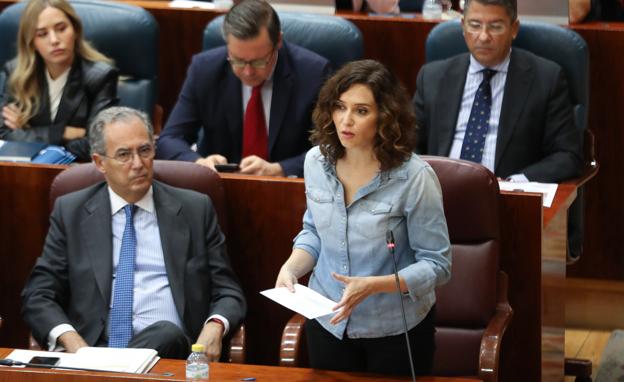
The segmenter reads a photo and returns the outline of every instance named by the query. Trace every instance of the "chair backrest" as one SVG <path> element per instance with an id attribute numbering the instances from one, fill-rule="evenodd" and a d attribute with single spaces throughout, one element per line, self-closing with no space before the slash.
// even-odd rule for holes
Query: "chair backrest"
<path id="1" fill-rule="evenodd" d="M 92 43 L 99 51 L 113 59 L 120 72 L 120 80 L 118 88 L 118 95 L 121 105 L 132 107 L 152 115 L 156 101 L 157 93 L 158 53 L 158 25 L 153 16 L 141 7 L 131 5 L 95 0 L 72 0 L 71 4 L 75 9 L 83 24 L 85 39 Z M 16 43 L 20 17 L 25 7 L 25 2 L 20 2 L 7 7 L 0 15 L 0 66 L 15 57 L 17 53 Z"/>
<path id="2" fill-rule="evenodd" d="M 345 63 L 356 60 L 361 59 L 363 54 L 363 41 L 361 31 L 351 22 L 340 17 L 335 16 L 299 13 L 278 12 L 283 34 L 285 40 L 310 50 L 324 57 L 330 61 L 334 69 L 338 69 Z M 203 49 L 206 50 L 225 45 L 222 33 L 222 27 L 224 16 L 220 16 L 208 22 L 203 35 Z"/>
<path id="3" fill-rule="evenodd" d="M 225 193 L 223 183 L 217 173 L 203 166 L 191 162 L 154 160 L 154 179 L 158 180 L 171 186 L 193 190 L 209 196 L 216 210 L 221 229 L 227 237 L 227 226 Z M 50 190 L 50 208 L 54 205 L 56 198 L 68 193 L 79 190 L 105 180 L 103 174 L 99 172 L 93 163 L 86 163 L 71 167 L 58 174 L 53 181 Z"/>
<path id="4" fill-rule="evenodd" d="M 579 34 L 572 30 L 557 25 L 531 21 L 521 21 L 519 32 L 512 46 L 524 49 L 554 62 L 563 68 L 569 87 L 571 100 L 574 110 L 575 125 L 581 131 L 585 130 L 587 125 L 587 112 L 589 100 L 589 60 L 587 43 Z M 444 59 L 468 51 L 462 32 L 461 23 L 456 20 L 441 23 L 432 29 L 426 40 L 426 62 Z"/>
<path id="5" fill-rule="evenodd" d="M 433 375 L 479 375 L 480 347 L 484 330 L 494 315 L 497 307 L 497 279 L 499 268 L 500 235 L 499 224 L 499 188 L 495 176 L 485 168 L 472 162 L 462 161 L 440 157 L 422 156 L 432 166 L 440 182 L 443 195 L 444 206 L 452 247 L 453 267 L 451 280 L 436 290 L 437 300 L 436 309 L 436 347 Z"/>

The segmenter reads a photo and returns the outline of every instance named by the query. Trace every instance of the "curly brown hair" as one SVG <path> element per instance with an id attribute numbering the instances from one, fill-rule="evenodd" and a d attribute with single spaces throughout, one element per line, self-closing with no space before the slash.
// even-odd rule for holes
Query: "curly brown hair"
<path id="1" fill-rule="evenodd" d="M 362 60 L 348 63 L 327 80 L 321 89 L 312 117 L 314 125 L 310 138 L 313 144 L 318 145 L 322 154 L 332 164 L 345 155 L 345 149 L 340 142 L 336 128 L 333 122 L 332 116 L 340 96 L 354 85 L 359 84 L 367 86 L 373 94 L 378 110 L 378 127 L 373 149 L 382 171 L 388 170 L 396 167 L 408 160 L 416 148 L 417 130 L 413 108 L 406 90 L 391 72 L 382 64 L 374 60 Z"/>

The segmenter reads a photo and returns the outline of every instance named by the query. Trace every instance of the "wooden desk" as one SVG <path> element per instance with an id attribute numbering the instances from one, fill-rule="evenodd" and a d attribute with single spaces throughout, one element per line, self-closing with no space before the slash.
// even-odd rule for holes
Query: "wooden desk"
<path id="1" fill-rule="evenodd" d="M 185 361 L 179 360 L 161 359 L 148 374 L 129 374 L 59 370 L 47 370 L 28 368 L 23 369 L 15 368 L 0 367 L 0 382 L 45 382 L 62 380 L 66 382 L 81 381 L 95 382 L 106 381 L 122 382 L 151 381 L 185 381 Z M 330 382 L 335 381 L 374 382 L 410 381 L 410 378 L 378 376 L 359 373 L 338 372 L 310 369 L 217 363 L 211 363 L 209 381 L 239 381 L 243 378 L 254 377 L 257 382 L 286 381 L 299 382 L 309 381 Z M 474 382 L 476 379 L 432 377 L 419 377 L 418 382 Z M 14 349 L 0 348 L 0 359 L 5 357 Z M 162 375 L 168 373 L 166 377 Z"/>
<path id="2" fill-rule="evenodd" d="M 502 225 L 502 250 L 501 267 L 510 277 L 509 299 L 514 311 L 514 317 L 505 336 L 501 361 L 501 381 L 539 381 L 546 372 L 559 377 L 563 376 L 563 298 L 558 297 L 561 278 L 565 276 L 565 229 L 566 209 L 575 196 L 574 186 L 562 185 L 552 208 L 543 210 L 541 206 L 541 195 L 524 193 L 502 193 L 500 201 Z M 304 185 L 300 179 L 243 176 L 224 174 L 229 234 L 228 247 L 234 269 L 240 278 L 248 300 L 247 337 L 248 363 L 277 365 L 281 330 L 292 313 L 260 295 L 259 291 L 273 287 L 279 268 L 290 254 L 293 237 L 299 232 L 305 206 Z M 40 255 L 48 224 L 48 191 L 53 178 L 63 167 L 0 163 L 0 197 L 4 204 L 0 212 L 0 276 L 3 281 L 0 310 L 5 322 L 0 332 L 0 345 L 23 348 L 27 346 L 28 329 L 21 319 L 19 294 L 36 258 Z M 554 341 L 549 341 L 541 333 L 554 332 Z"/>

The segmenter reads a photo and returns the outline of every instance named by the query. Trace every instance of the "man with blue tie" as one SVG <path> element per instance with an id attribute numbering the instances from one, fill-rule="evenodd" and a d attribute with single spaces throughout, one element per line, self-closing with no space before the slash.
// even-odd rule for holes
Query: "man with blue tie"
<path id="1" fill-rule="evenodd" d="M 158 141 L 157 158 L 162 159 L 192 161 L 215 170 L 215 165 L 238 162 L 242 174 L 280 176 L 303 176 L 303 163 L 305 154 L 310 147 L 309 132 L 312 128 L 311 115 L 320 87 L 329 73 L 330 65 L 328 60 L 302 47 L 283 41 L 279 16 L 266 0 L 243 0 L 229 11 L 223 20 L 223 35 L 227 45 L 194 55 L 178 100 Z M 191 149 L 196 142 L 196 150 Z"/>
<path id="2" fill-rule="evenodd" d="M 240 324 L 247 309 L 242 291 L 230 266 L 225 247 L 225 239 L 219 228 L 215 211 L 208 196 L 193 191 L 174 188 L 153 179 L 154 140 L 152 127 L 145 114 L 130 108 L 114 107 L 100 112 L 92 122 L 89 134 L 93 160 L 106 181 L 58 198 L 50 218 L 50 227 L 43 250 L 22 293 L 23 315 L 37 341 L 51 350 L 62 348 L 71 353 L 85 346 L 131 347 L 156 349 L 161 357 L 184 358 L 189 354 L 191 343 L 202 343 L 211 362 L 220 359 L 222 337 Z"/>
<path id="3" fill-rule="evenodd" d="M 569 92 L 563 70 L 557 64 L 510 45 L 520 29 L 515 0 L 466 0 L 462 25 L 464 38 L 470 52 L 424 65 L 419 72 L 414 103 L 419 127 L 420 149 L 423 153 L 473 161 L 482 164 L 501 178 L 516 181 L 559 182 L 579 175 L 581 168 L 581 133 L 575 128 Z"/>

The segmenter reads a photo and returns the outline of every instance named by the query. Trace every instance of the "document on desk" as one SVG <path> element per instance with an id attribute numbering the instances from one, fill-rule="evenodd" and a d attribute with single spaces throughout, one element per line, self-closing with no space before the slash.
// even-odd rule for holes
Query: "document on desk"
<path id="1" fill-rule="evenodd" d="M 144 373 L 150 370 L 156 363 L 160 359 L 157 354 L 156 350 L 150 349 L 122 348 L 84 347 L 73 353 L 36 351 L 16 349 L 5 358 L 7 358 L 15 361 L 28 362 L 35 356 L 44 357 L 57 357 L 60 359 L 58 367 L 70 367 L 111 371 L 115 372 L 136 373 Z"/>
<path id="2" fill-rule="evenodd" d="M 301 284 L 295 284 L 295 294 L 289 291 L 284 287 L 270 289 L 259 292 L 264 296 L 304 316 L 309 319 L 312 319 L 330 314 L 335 312 L 331 310 L 337 303 L 327 298 L 315 291 Z"/>
<path id="3" fill-rule="evenodd" d="M 528 192 L 543 193 L 543 206 L 547 208 L 551 207 L 552 203 L 558 187 L 558 184 L 554 183 L 523 182 L 517 182 L 499 181 L 499 186 L 500 190 L 505 191 L 515 191 Z"/>

